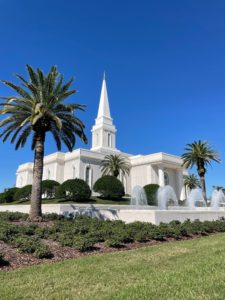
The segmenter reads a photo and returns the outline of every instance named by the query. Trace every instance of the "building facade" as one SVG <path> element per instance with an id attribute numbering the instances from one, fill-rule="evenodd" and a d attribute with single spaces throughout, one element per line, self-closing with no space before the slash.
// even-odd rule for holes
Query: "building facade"
<path id="1" fill-rule="evenodd" d="M 92 128 L 92 146 L 90 150 L 84 149 L 77 149 L 72 152 L 62 153 L 64 152 L 58 152 L 45 156 L 44 163 L 43 180 L 48 179 L 55 180 L 61 183 L 69 179 L 80 178 L 86 181 L 92 189 L 96 180 L 102 176 L 100 165 L 101 162 L 107 154 L 117 154 L 127 158 L 130 162 L 131 166 L 130 174 L 125 176 L 120 176 L 120 179 L 123 183 L 127 194 L 131 194 L 133 187 L 137 185 L 143 186 L 147 184 L 154 183 L 164 186 L 169 184 L 173 187 L 178 198 L 182 200 L 186 198 L 183 185 L 183 175 L 187 173 L 182 167 L 182 161 L 180 157 L 162 152 L 146 155 L 133 155 L 122 152 L 116 148 L 116 128 L 111 117 L 105 77 L 103 79 L 99 105 L 97 117 Z M 19 166 L 16 175 L 16 187 L 22 187 L 32 183 L 33 163 L 29 162 Z"/>

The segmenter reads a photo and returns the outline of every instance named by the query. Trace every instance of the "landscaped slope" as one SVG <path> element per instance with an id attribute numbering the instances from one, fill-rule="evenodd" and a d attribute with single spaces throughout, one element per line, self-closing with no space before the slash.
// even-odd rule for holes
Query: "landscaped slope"
<path id="1" fill-rule="evenodd" d="M 224 299 L 225 281 L 225 233 L 195 239 L 162 244 L 130 251 L 119 252 L 87 257 L 46 265 L 34 266 L 13 271 L 0 273 L 0 296 L 1 300 L 20 299 L 89 299 L 93 300 L 108 299 L 112 300 L 115 299 L 163 299 L 167 300 L 174 299 L 183 299 L 187 300 L 192 299 Z"/>

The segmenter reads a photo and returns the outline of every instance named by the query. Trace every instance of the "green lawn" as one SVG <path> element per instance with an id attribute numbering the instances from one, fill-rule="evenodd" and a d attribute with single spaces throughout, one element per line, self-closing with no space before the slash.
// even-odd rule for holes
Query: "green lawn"
<path id="1" fill-rule="evenodd" d="M 118 201 L 96 198 L 98 197 L 92 197 L 89 201 L 85 202 L 80 202 L 82 204 L 86 203 L 87 204 L 102 204 L 113 205 L 111 204 L 118 205 L 129 205 L 130 203 L 130 199 L 128 198 L 122 198 L 122 199 Z M 42 202 L 44 204 L 56 204 L 54 203 L 61 204 L 78 204 L 79 202 L 76 202 L 63 199 L 43 199 Z M 24 201 L 16 201 L 8 203 L 1 203 L 0 205 L 9 205 L 30 204 L 30 202 L 28 201 Z"/>
<path id="2" fill-rule="evenodd" d="M 142 299 L 163 299 L 167 300 L 174 299 L 205 299 L 225 299 L 225 233 L 192 240 L 168 243 L 136 250 L 106 254 L 102 255 L 85 257 L 73 260 L 68 260 L 63 262 L 30 267 L 14 271 L 0 273 L 0 299 L 48 299 L 89 299 L 93 300 L 110 299 Z"/>

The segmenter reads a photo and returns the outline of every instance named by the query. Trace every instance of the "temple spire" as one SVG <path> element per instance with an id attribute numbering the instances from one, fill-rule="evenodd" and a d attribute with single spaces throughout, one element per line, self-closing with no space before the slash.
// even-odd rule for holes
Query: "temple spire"
<path id="1" fill-rule="evenodd" d="M 105 71 L 103 74 L 103 78 L 99 105 L 97 117 L 95 120 L 95 124 L 92 128 L 92 146 L 91 150 L 95 151 L 99 151 L 103 153 L 116 152 L 114 151 L 119 152 L 116 148 L 116 128 L 113 123 L 113 119 L 111 117 L 109 104 L 106 84 L 106 80 Z"/>
<path id="2" fill-rule="evenodd" d="M 97 119 L 102 117 L 111 118 L 110 110 L 109 105 L 107 90 L 106 83 L 106 76 L 104 71 L 103 75 L 103 79 L 101 93 L 99 105 Z"/>

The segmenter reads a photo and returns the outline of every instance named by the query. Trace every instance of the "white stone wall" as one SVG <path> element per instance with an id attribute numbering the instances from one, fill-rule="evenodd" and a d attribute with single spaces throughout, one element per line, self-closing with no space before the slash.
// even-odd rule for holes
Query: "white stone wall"
<path id="1" fill-rule="evenodd" d="M 64 174 L 63 181 L 70 179 L 80 178 L 80 159 L 78 158 L 74 159 L 73 159 L 65 161 L 64 168 Z"/>
<path id="2" fill-rule="evenodd" d="M 27 164 L 20 165 L 17 171 L 16 176 L 16 187 L 22 187 L 29 184 L 32 184 L 33 178 L 33 164 L 31 163 L 25 163 Z"/>
<path id="3" fill-rule="evenodd" d="M 148 182 L 148 177 L 147 179 L 148 171 L 148 166 L 144 165 L 139 165 L 141 166 L 133 166 L 131 169 L 130 175 L 131 177 L 131 190 L 134 186 L 138 185 L 143 187 L 145 185 L 152 182 Z"/>

